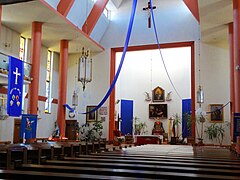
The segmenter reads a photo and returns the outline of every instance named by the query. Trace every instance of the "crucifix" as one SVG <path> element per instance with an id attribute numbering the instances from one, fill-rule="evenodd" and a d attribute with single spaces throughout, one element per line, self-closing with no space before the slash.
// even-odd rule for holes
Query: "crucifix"
<path id="1" fill-rule="evenodd" d="M 148 5 L 148 6 L 142 9 L 145 11 L 147 10 L 148 12 L 148 28 L 151 28 L 151 5 L 149 0 Z M 152 9 L 156 9 L 156 6 L 153 6 Z"/>
<path id="2" fill-rule="evenodd" d="M 18 71 L 18 68 L 17 67 L 15 72 L 14 70 L 13 73 L 15 76 L 15 83 L 17 86 L 18 82 L 18 76 L 22 76 L 21 75 Z"/>

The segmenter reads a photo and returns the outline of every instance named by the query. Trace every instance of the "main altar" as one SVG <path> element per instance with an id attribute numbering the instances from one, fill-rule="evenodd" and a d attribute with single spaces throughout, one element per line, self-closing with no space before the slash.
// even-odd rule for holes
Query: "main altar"
<path id="1" fill-rule="evenodd" d="M 135 145 L 139 145 L 150 144 L 161 144 L 163 137 L 162 135 L 135 135 L 134 138 Z"/>
<path id="2" fill-rule="evenodd" d="M 135 135 L 134 140 L 134 141 L 136 145 L 153 144 L 161 144 L 163 141 L 163 135 L 165 132 L 164 128 L 163 127 L 162 122 L 158 121 L 157 120 L 154 124 L 154 126 L 152 130 L 152 134 L 150 135 Z"/>

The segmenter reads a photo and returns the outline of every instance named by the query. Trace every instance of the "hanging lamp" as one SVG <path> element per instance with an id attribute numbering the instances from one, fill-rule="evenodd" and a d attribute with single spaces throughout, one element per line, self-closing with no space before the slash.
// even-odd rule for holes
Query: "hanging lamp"
<path id="1" fill-rule="evenodd" d="M 86 84 L 92 81 L 92 59 L 90 57 L 90 50 L 84 51 L 84 46 L 82 49 L 82 54 L 80 58 L 79 57 L 78 70 L 78 81 L 80 81 L 82 83 L 83 87 L 83 91 L 85 90 Z"/>
<path id="2" fill-rule="evenodd" d="M 201 37 L 200 30 L 200 26 L 199 28 L 199 86 L 197 92 L 197 103 L 198 103 L 200 108 L 201 108 L 201 104 L 205 103 L 204 102 L 204 93 L 203 89 L 201 85 L 201 78 L 200 80 L 201 73 L 201 69 L 200 62 L 201 64 L 200 58 L 201 60 L 200 55 L 200 35 Z"/>

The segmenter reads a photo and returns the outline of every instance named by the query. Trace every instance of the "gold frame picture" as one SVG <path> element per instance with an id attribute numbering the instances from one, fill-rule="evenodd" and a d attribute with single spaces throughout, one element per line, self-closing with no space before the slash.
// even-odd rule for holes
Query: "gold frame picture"
<path id="1" fill-rule="evenodd" d="M 225 122 L 224 121 L 224 117 L 223 104 L 211 104 L 209 105 L 210 117 L 210 122 L 219 123 Z"/>
<path id="2" fill-rule="evenodd" d="M 97 120 L 98 111 L 93 111 L 95 112 L 87 113 L 86 116 L 86 122 L 92 122 L 96 120 Z M 86 112 L 88 112 L 94 109 L 95 108 L 97 107 L 95 106 L 87 106 L 86 108 Z"/>
<path id="3" fill-rule="evenodd" d="M 167 104 L 149 104 L 149 119 L 159 118 L 160 119 L 167 119 L 168 117 Z"/>
<path id="4" fill-rule="evenodd" d="M 158 88 L 157 86 L 154 90 L 153 88 L 152 95 L 153 102 L 164 102 L 165 100 L 165 92 L 163 88 L 162 90 L 162 88 L 158 86 Z"/>

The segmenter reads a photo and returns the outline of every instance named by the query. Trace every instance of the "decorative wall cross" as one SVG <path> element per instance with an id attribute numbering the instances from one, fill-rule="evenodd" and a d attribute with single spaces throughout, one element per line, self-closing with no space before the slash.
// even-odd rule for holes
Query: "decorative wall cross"
<path id="1" fill-rule="evenodd" d="M 18 71 L 18 68 L 17 67 L 15 72 L 14 70 L 13 73 L 15 76 L 15 83 L 17 86 L 18 82 L 18 76 L 22 76 L 21 75 Z"/>
<path id="2" fill-rule="evenodd" d="M 142 9 L 145 11 L 147 10 L 148 12 L 148 28 L 151 28 L 151 5 L 149 0 L 148 5 L 148 6 Z M 152 9 L 156 9 L 156 6 L 153 6 Z"/>

